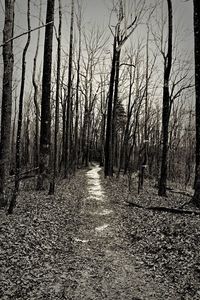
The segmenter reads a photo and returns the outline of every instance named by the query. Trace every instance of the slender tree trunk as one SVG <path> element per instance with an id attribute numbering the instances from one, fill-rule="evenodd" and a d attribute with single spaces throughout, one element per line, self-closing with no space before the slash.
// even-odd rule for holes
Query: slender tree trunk
<path id="1" fill-rule="evenodd" d="M 13 213 L 13 210 L 16 204 L 17 196 L 19 189 L 19 184 L 20 164 L 20 155 L 21 137 L 23 113 L 24 95 L 25 80 L 26 68 L 26 56 L 27 52 L 30 42 L 31 35 L 30 30 L 30 0 L 28 0 L 27 5 L 27 14 L 28 34 L 27 41 L 23 51 L 22 60 L 22 69 L 21 80 L 20 95 L 19 100 L 18 121 L 17 127 L 16 148 L 16 153 L 15 174 L 15 186 L 10 204 L 9 206 L 8 213 L 11 214 Z"/>
<path id="2" fill-rule="evenodd" d="M 36 73 L 37 60 L 39 47 L 40 37 L 40 29 L 38 29 L 37 43 L 36 48 L 33 65 L 32 82 L 34 89 L 34 97 L 33 95 L 35 110 L 35 144 L 34 163 L 34 167 L 37 168 L 39 167 L 39 121 L 40 111 L 38 103 L 38 86 L 35 79 Z M 42 6 L 41 4 L 41 0 L 40 1 L 39 22 L 38 27 L 40 26 L 41 14 Z"/>
<path id="3" fill-rule="evenodd" d="M 15 125 L 16 126 L 17 110 L 17 93 L 15 89 L 14 105 L 14 115 L 12 128 L 12 132 L 11 147 L 11 163 L 10 170 L 13 176 L 14 173 L 15 165 L 15 155 L 16 141 L 15 137 L 16 129 Z"/>
<path id="4" fill-rule="evenodd" d="M 106 117 L 106 113 L 104 111 L 104 105 L 108 104 L 106 103 L 105 92 L 105 88 L 102 76 L 101 77 L 101 125 L 100 142 L 100 166 L 103 167 L 104 165 L 104 151 L 105 133 Z"/>
<path id="5" fill-rule="evenodd" d="M 24 131 L 21 135 L 23 134 L 23 138 L 21 137 L 20 148 L 24 147 L 24 154 L 21 149 L 20 152 L 20 157 L 24 157 L 22 158 L 20 158 L 20 168 L 24 167 L 23 166 L 27 167 L 29 163 L 30 159 L 29 151 L 30 147 L 30 138 L 29 134 L 30 130 L 30 121 L 29 110 L 23 114 L 24 121 L 23 122 L 23 131 Z M 26 119 L 25 117 L 26 115 Z"/>
<path id="6" fill-rule="evenodd" d="M 100 166 L 102 167 L 104 164 L 104 148 L 105 132 L 105 128 L 106 118 L 105 113 L 102 114 L 101 127 L 100 142 Z"/>
<path id="7" fill-rule="evenodd" d="M 194 34 L 195 56 L 195 79 L 196 101 L 196 159 L 195 176 L 195 180 L 194 189 L 195 189 L 193 197 L 193 202 L 196 206 L 200 208 L 200 2 L 197 0 L 193 0 L 194 6 Z"/>
<path id="8" fill-rule="evenodd" d="M 44 179 L 48 177 L 48 171 L 50 163 L 50 155 L 51 133 L 51 114 L 50 107 L 51 85 L 51 77 L 52 55 L 53 31 L 54 12 L 54 8 L 55 0 L 48 0 L 47 4 L 46 23 L 52 22 L 45 27 L 45 39 L 44 50 L 43 69 L 42 90 L 41 113 L 41 117 L 40 140 L 40 148 L 39 169 L 39 173 L 37 185 L 37 189 L 44 189 Z"/>
<path id="9" fill-rule="evenodd" d="M 77 74 L 76 91 L 75 110 L 75 135 L 74 156 L 74 172 L 76 172 L 78 164 L 78 130 L 79 112 L 79 94 L 80 76 L 80 68 L 81 50 L 81 10 L 80 12 L 78 24 L 79 40 L 78 52 L 77 69 Z"/>
<path id="10" fill-rule="evenodd" d="M 113 52 L 112 65 L 110 77 L 110 81 L 108 97 L 107 112 L 106 134 L 105 147 L 105 160 L 104 175 L 107 176 L 113 176 L 112 159 L 112 119 L 113 103 L 113 99 L 114 83 L 115 77 L 116 57 L 116 36 L 114 37 Z"/>
<path id="11" fill-rule="evenodd" d="M 144 134 L 144 147 L 143 145 L 144 150 L 143 159 L 141 167 L 141 174 L 140 187 L 142 190 L 144 183 L 145 169 L 147 168 L 148 156 L 148 145 L 149 141 L 148 132 L 148 94 L 149 76 L 149 47 L 149 26 L 147 32 L 146 52 L 146 78 L 145 97 L 145 115 Z"/>
<path id="12" fill-rule="evenodd" d="M 72 0 L 71 3 L 71 16 L 70 35 L 69 55 L 69 60 L 68 79 L 68 85 L 67 102 L 67 106 L 66 125 L 66 146 L 65 169 L 65 177 L 67 177 L 68 176 L 70 172 L 69 167 L 70 169 L 70 161 L 71 141 L 71 127 L 72 117 L 71 113 L 72 101 L 72 69 L 73 49 L 73 37 L 74 17 L 74 0 Z"/>
<path id="13" fill-rule="evenodd" d="M 164 78 L 163 97 L 163 101 L 162 122 L 162 141 L 163 145 L 162 150 L 162 155 L 161 170 L 159 182 L 159 186 L 158 195 L 161 196 L 166 196 L 167 173 L 168 151 L 168 144 L 169 128 L 170 110 L 171 102 L 170 104 L 169 85 L 169 81 L 171 69 L 172 61 L 172 5 L 171 0 L 167 0 L 168 8 L 168 50 L 166 58 L 165 56 L 164 69 Z"/>
<path id="14" fill-rule="evenodd" d="M 85 95 L 84 114 L 82 130 L 82 139 L 81 143 L 82 149 L 82 165 L 87 166 L 86 157 L 86 153 L 87 147 L 86 143 L 87 139 L 87 135 L 88 121 L 89 108 L 88 101 L 88 80 L 89 64 L 88 64 L 86 69 L 85 84 Z"/>
<path id="15" fill-rule="evenodd" d="M 125 165 L 127 164 L 128 156 L 128 144 L 129 140 L 130 122 L 132 114 L 132 112 L 134 104 L 133 103 L 131 107 L 132 88 L 133 85 L 132 80 L 132 69 L 130 69 L 130 76 L 129 93 L 128 99 L 127 116 L 127 120 L 125 128 L 124 137 L 121 149 L 120 160 L 119 168 L 118 173 L 118 177 L 120 174 L 120 172 L 123 165 L 124 167 L 124 172 L 125 170 Z"/>
<path id="16" fill-rule="evenodd" d="M 59 0 L 59 23 L 58 34 L 57 43 L 58 41 L 57 50 L 57 66 L 56 85 L 56 100 L 55 117 L 55 121 L 54 140 L 54 149 L 53 162 L 53 166 L 52 179 L 50 185 L 49 194 L 54 194 L 55 188 L 55 182 L 57 167 L 57 163 L 58 145 L 58 141 L 59 121 L 59 107 L 60 87 L 60 76 L 61 56 L 61 40 L 62 20 L 62 15 L 61 0 Z"/>
<path id="17" fill-rule="evenodd" d="M 66 113 L 67 97 L 67 93 L 65 88 L 64 87 L 64 92 L 62 110 L 62 158 L 60 164 L 60 171 L 63 164 L 64 167 L 64 171 L 65 169 L 66 152 Z"/>
<path id="18" fill-rule="evenodd" d="M 0 207 L 4 207 L 7 203 L 6 194 L 6 180 L 8 176 L 9 169 L 10 147 L 11 125 L 12 103 L 12 89 L 13 67 L 14 62 L 13 49 L 13 43 L 12 41 L 5 43 L 7 41 L 13 38 L 14 14 L 14 0 L 6 0 L 5 3 L 5 17 L 3 35 L 3 62 L 4 66 L 3 77 L 2 105 L 1 112 L 1 126 L 0 149 Z"/>
<path id="19" fill-rule="evenodd" d="M 89 166 L 90 156 L 90 145 L 92 122 L 91 116 L 92 108 L 92 97 L 93 83 L 92 85 L 93 77 L 93 57 L 91 57 L 90 67 L 89 88 L 89 101 L 87 117 L 86 135 L 86 145 L 85 162 L 85 166 L 87 167 Z"/>
<path id="20" fill-rule="evenodd" d="M 121 51 L 119 50 L 117 51 L 116 52 L 116 56 L 115 77 L 115 84 L 114 95 L 113 104 L 112 121 L 112 150 L 111 148 L 112 154 L 112 169 L 114 165 L 115 161 L 116 143 L 117 136 L 116 127 L 116 119 L 117 121 L 116 111 L 118 100 L 118 94 L 119 78 L 120 60 L 120 55 Z"/>
<path id="21" fill-rule="evenodd" d="M 192 173 L 192 149 L 191 145 L 192 145 L 191 135 L 192 113 L 192 109 L 190 109 L 189 114 L 189 119 L 188 126 L 185 138 L 185 147 L 186 151 L 185 160 L 185 189 L 186 189 L 188 184 L 189 184 Z"/>
<path id="22" fill-rule="evenodd" d="M 143 98 L 141 98 L 136 108 L 135 107 L 134 117 L 134 127 L 132 136 L 132 144 L 129 150 L 127 146 L 127 151 L 125 154 L 124 171 L 124 175 L 126 175 L 128 171 L 131 158 L 133 154 L 134 149 L 136 145 L 136 140 L 137 132 L 139 129 L 139 118 L 142 101 Z M 138 66 L 135 72 L 134 77 L 134 79 L 136 75 L 136 99 L 138 99 L 140 98 L 139 91 L 139 70 Z M 130 118 L 131 118 L 133 107 L 134 109 L 134 106 L 132 106 L 130 112 Z M 130 133 L 130 129 L 128 132 L 128 137 Z M 130 120 L 129 121 L 130 123 Z M 130 175 L 130 172 L 129 173 Z"/>

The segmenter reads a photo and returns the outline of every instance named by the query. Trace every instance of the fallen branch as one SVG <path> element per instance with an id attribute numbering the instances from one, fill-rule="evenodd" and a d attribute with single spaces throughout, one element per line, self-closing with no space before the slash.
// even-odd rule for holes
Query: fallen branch
<path id="1" fill-rule="evenodd" d="M 34 172 L 40 169 L 38 168 L 40 167 L 35 167 L 37 168 L 30 169 L 21 173 L 20 172 L 20 176 L 22 176 L 28 174 L 32 172 Z"/>
<path id="2" fill-rule="evenodd" d="M 171 193 L 179 194 L 184 196 L 191 197 L 193 196 L 188 192 L 182 191 L 178 191 L 171 189 L 171 191 L 170 189 Z"/>
<path id="3" fill-rule="evenodd" d="M 25 176 L 20 176 L 19 178 L 19 182 L 20 181 L 27 179 L 33 178 L 37 175 L 23 175 Z"/>
<path id="4" fill-rule="evenodd" d="M 0 48 L 7 44 L 8 43 L 27 34 L 40 29 L 41 28 L 45 27 L 51 24 L 52 23 L 54 22 L 52 21 L 50 22 L 49 22 L 45 24 L 32 29 L 22 33 L 10 39 L 5 41 L 5 42 L 0 45 Z"/>
<path id="5" fill-rule="evenodd" d="M 40 168 L 36 167 L 38 168 L 34 168 L 23 172 L 19 174 L 19 180 L 21 180 L 35 177 L 37 175 L 35 174 L 29 174 L 36 171 Z M 9 179 L 11 182 L 15 180 L 15 174 L 11 176 L 10 175 Z"/>
<path id="6" fill-rule="evenodd" d="M 178 214 L 187 214 L 192 215 L 192 214 L 196 215 L 200 215 L 200 211 L 188 210 L 184 210 L 177 208 L 161 207 L 157 206 L 153 207 L 155 206 L 145 207 L 140 205 L 133 202 L 127 202 L 129 206 L 131 206 L 147 210 L 158 211 L 162 212 L 166 212 Z"/>
<path id="7" fill-rule="evenodd" d="M 180 194 L 185 196 L 192 197 L 191 193 L 184 191 L 183 191 L 179 190 L 181 191 L 175 190 L 174 189 L 170 187 L 166 187 L 166 189 L 170 191 L 171 193 Z M 155 188 L 158 188 L 158 185 L 155 185 Z"/>

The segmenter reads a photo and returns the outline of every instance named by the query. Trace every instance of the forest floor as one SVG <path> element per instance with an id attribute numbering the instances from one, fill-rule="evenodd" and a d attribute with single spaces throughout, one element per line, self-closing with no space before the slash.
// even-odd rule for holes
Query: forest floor
<path id="1" fill-rule="evenodd" d="M 123 300 L 200 299 L 200 215 L 175 214 L 167 212 L 158 212 L 130 206 L 127 202 L 128 183 L 126 177 L 104 179 L 100 168 L 95 164 L 91 169 L 79 171 L 75 177 L 69 180 L 60 180 L 56 190 L 55 196 L 50 196 L 45 192 L 35 192 L 29 181 L 21 187 L 21 191 L 14 214 L 10 216 L 1 211 L 0 216 L 0 299 L 4 300 L 11 299 L 15 300 L 19 299 L 34 300 L 47 299 L 104 300 L 102 299 Z M 157 206 L 178 207 L 190 200 L 191 197 L 169 191 L 169 197 L 164 199 L 157 196 L 157 191 L 150 182 L 145 182 L 145 189 L 138 196 L 133 181 L 131 193 L 128 200 L 144 206 Z M 194 209 L 191 204 L 184 209 Z"/>

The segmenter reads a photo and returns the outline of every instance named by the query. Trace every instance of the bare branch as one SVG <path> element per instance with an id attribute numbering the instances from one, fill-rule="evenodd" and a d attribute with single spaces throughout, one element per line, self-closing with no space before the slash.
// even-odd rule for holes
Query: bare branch
<path id="1" fill-rule="evenodd" d="M 51 24 L 52 23 L 54 22 L 52 21 L 50 22 L 49 22 L 43 25 L 37 27 L 28 31 L 22 33 L 6 41 L 0 45 L 0 48 L 7 44 L 8 43 L 18 38 L 20 38 L 20 37 L 30 33 L 39 29 L 47 26 Z"/>

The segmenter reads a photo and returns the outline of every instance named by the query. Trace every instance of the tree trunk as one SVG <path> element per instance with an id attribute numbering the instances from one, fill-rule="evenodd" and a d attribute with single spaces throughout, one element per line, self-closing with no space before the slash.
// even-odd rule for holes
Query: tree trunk
<path id="1" fill-rule="evenodd" d="M 12 127 L 12 131 L 11 146 L 11 161 L 10 172 L 12 176 L 14 174 L 15 164 L 15 151 L 16 147 L 15 143 L 16 141 L 15 137 L 16 131 L 16 127 L 17 111 L 17 93 L 15 89 L 14 106 L 14 115 Z"/>
<path id="2" fill-rule="evenodd" d="M 163 101 L 162 122 L 162 135 L 163 133 L 162 140 L 163 144 L 162 151 L 161 171 L 160 175 L 159 184 L 158 196 L 166 196 L 167 173 L 167 164 L 168 158 L 167 160 L 168 152 L 168 141 L 169 129 L 170 109 L 170 105 L 169 84 L 169 79 L 171 70 L 172 60 L 172 5 L 171 0 L 167 0 L 168 8 L 168 50 L 164 63 L 164 78 L 163 97 Z"/>
<path id="3" fill-rule="evenodd" d="M 125 127 L 124 137 L 122 146 L 121 148 L 120 161 L 118 173 L 118 177 L 120 174 L 120 172 L 123 165 L 124 168 L 124 173 L 125 171 L 125 165 L 127 165 L 128 157 L 128 145 L 130 133 L 130 124 L 134 103 L 131 106 L 132 90 L 133 85 L 132 78 L 132 67 L 130 67 L 130 76 L 129 91 L 128 100 L 127 115 L 127 119 Z M 125 176 L 125 173 L 124 174 Z"/>
<path id="4" fill-rule="evenodd" d="M 22 60 L 22 69 L 21 80 L 20 95 L 19 100 L 18 121 L 17 127 L 16 148 L 16 152 L 15 173 L 15 186 L 10 204 L 9 206 L 8 213 L 11 214 L 13 213 L 13 210 L 16 204 L 17 195 L 19 190 L 19 184 L 20 164 L 20 155 L 21 137 L 23 113 L 24 93 L 25 82 L 26 66 L 26 55 L 30 42 L 31 35 L 30 32 L 30 0 L 28 0 L 27 5 L 27 14 L 28 34 L 27 41 L 23 51 Z"/>
<path id="5" fill-rule="evenodd" d="M 13 49 L 13 42 L 8 40 L 13 39 L 14 14 L 14 0 L 6 0 L 5 3 L 5 17 L 3 35 L 3 62 L 4 66 L 3 77 L 2 105 L 1 112 L 1 126 L 0 149 L 0 207 L 4 207 L 7 203 L 5 196 L 6 190 L 6 180 L 8 175 L 9 169 L 10 147 L 11 125 L 12 103 L 12 88 L 13 66 L 14 62 Z M 6 41 L 10 41 L 6 43 Z"/>
<path id="6" fill-rule="evenodd" d="M 115 77 L 116 57 L 116 36 L 114 37 L 113 52 L 112 65 L 110 77 L 110 81 L 108 97 L 107 112 L 107 122 L 106 131 L 105 150 L 105 162 L 104 173 L 105 177 L 108 176 L 113 176 L 112 159 L 112 119 L 113 103 L 113 99 L 114 83 Z"/>
<path id="7" fill-rule="evenodd" d="M 73 49 L 73 36 L 74 16 L 74 0 L 72 0 L 71 3 L 71 16 L 70 35 L 69 55 L 69 60 L 68 79 L 68 86 L 67 101 L 67 105 L 66 124 L 66 147 L 65 152 L 66 150 L 65 165 L 65 177 L 67 177 L 68 176 L 70 172 L 69 167 L 70 169 L 70 161 L 71 141 L 71 127 L 72 117 L 71 113 L 72 101 L 72 92 L 71 94 L 72 88 L 72 69 Z"/>
<path id="8" fill-rule="evenodd" d="M 195 56 L 195 79 L 196 101 L 196 159 L 195 176 L 195 180 L 194 189 L 195 189 L 193 197 L 193 202 L 196 206 L 200 208 L 200 3 L 198 0 L 194 0 L 194 34 Z"/>
<path id="9" fill-rule="evenodd" d="M 115 86 L 113 104 L 112 121 L 112 150 L 111 148 L 112 154 L 112 169 L 113 167 L 115 162 L 116 162 L 115 158 L 115 154 L 117 145 L 116 141 L 117 137 L 116 126 L 116 119 L 117 121 L 116 111 L 118 100 L 118 94 L 119 78 L 120 60 L 120 55 L 121 51 L 119 50 L 117 51 L 116 52 L 116 56 L 115 77 Z"/>
<path id="10" fill-rule="evenodd" d="M 75 111 L 75 135 L 74 140 L 75 138 L 74 153 L 74 172 L 76 172 L 78 165 L 78 130 L 79 112 L 79 94 L 80 76 L 80 68 L 81 50 L 81 11 L 79 6 L 79 12 L 78 29 L 79 37 L 78 50 L 77 69 L 77 77 L 76 88 L 76 92 Z"/>
<path id="11" fill-rule="evenodd" d="M 51 77 L 52 55 L 53 29 L 54 13 L 54 5 L 55 0 L 50 0 L 47 2 L 46 23 L 52 22 L 45 27 L 45 39 L 44 50 L 43 69 L 42 90 L 41 113 L 41 117 L 40 140 L 40 147 L 39 170 L 39 174 L 38 178 L 37 187 L 39 190 L 44 189 L 44 180 L 47 176 L 50 162 L 50 155 L 51 133 L 51 114 L 50 107 L 51 85 Z"/>
<path id="12" fill-rule="evenodd" d="M 54 147 L 53 162 L 53 166 L 52 179 L 50 184 L 49 195 L 54 194 L 55 188 L 55 182 L 57 167 L 57 163 L 58 145 L 58 141 L 59 121 L 59 107 L 60 87 L 60 75 L 61 55 L 61 40 L 62 20 L 62 15 L 61 0 L 59 0 L 59 23 L 58 34 L 57 43 L 58 41 L 57 50 L 57 65 L 56 84 L 56 99 L 55 118 L 55 122 L 54 141 Z"/>
<path id="13" fill-rule="evenodd" d="M 84 116 L 82 130 L 82 137 L 81 141 L 82 153 L 82 165 L 86 166 L 87 167 L 86 155 L 87 153 L 87 144 L 86 146 L 87 137 L 88 119 L 89 110 L 88 103 L 88 77 L 89 67 L 89 63 L 88 63 L 86 68 L 85 85 L 85 92 L 84 99 L 85 97 L 84 110 Z"/>
<path id="14" fill-rule="evenodd" d="M 34 97 L 35 115 L 35 144 L 34 163 L 34 167 L 37 168 L 39 167 L 39 121 L 40 111 L 38 103 L 38 86 L 35 79 L 37 62 L 38 52 L 39 48 L 40 36 L 40 29 L 38 29 L 37 43 L 36 48 L 33 65 L 32 82 L 34 89 L 34 94 L 33 99 Z M 40 1 L 39 22 L 38 26 L 40 26 L 41 14 L 41 10 L 42 8 L 41 4 L 41 0 Z"/>
<path id="15" fill-rule="evenodd" d="M 141 186 L 140 184 L 141 189 L 143 189 L 145 173 L 145 169 L 147 168 L 148 158 L 148 145 L 149 141 L 148 132 L 148 95 L 149 77 L 149 26 L 147 32 L 146 52 L 146 78 L 145 97 L 145 115 L 144 134 L 144 139 L 143 144 L 144 150 L 143 159 L 141 167 Z"/>

